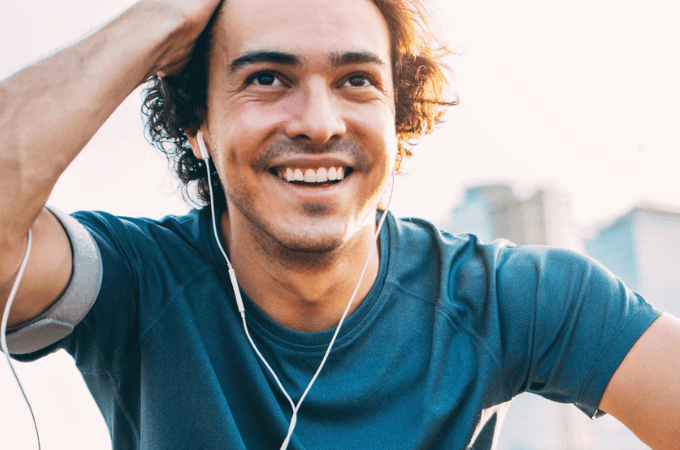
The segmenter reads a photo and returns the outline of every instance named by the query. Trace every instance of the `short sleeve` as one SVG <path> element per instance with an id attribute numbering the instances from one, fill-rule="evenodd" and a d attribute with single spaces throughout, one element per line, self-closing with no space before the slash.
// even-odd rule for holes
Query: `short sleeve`
<path id="1" fill-rule="evenodd" d="M 36 352 L 59 341 L 71 333 L 75 327 L 86 315 L 90 310 L 98 295 L 102 280 L 102 262 L 100 253 L 91 235 L 80 223 L 70 216 L 53 208 L 47 208 L 58 220 L 67 234 L 72 249 L 72 274 L 66 289 L 58 300 L 45 312 L 29 322 L 8 330 L 7 341 L 8 348 L 13 355 L 21 355 Z"/>
<path id="2" fill-rule="evenodd" d="M 129 224 L 124 220 L 106 213 L 85 211 L 74 213 L 63 220 L 89 237 L 98 255 L 98 266 L 102 272 L 98 277 L 98 286 L 96 290 L 92 289 L 86 297 L 90 306 L 85 315 L 66 333 L 58 340 L 46 346 L 34 346 L 30 352 L 13 355 L 18 361 L 33 361 L 59 349 L 63 349 L 73 356 L 81 371 L 98 370 L 103 363 L 102 356 L 119 358 L 129 349 L 137 334 L 137 297 L 136 292 L 138 285 L 135 270 L 144 256 L 136 251 Z M 79 246 L 68 231 L 74 253 L 74 271 L 66 293 L 58 303 L 62 304 L 67 300 L 66 295 L 75 285 L 77 270 L 81 258 L 78 254 Z"/>
<path id="3" fill-rule="evenodd" d="M 567 250 L 542 247 L 508 247 L 499 260 L 497 279 L 497 291 L 501 321 L 501 338 L 503 342 L 503 360 L 508 388 L 514 395 L 523 391 L 533 392 L 551 400 L 574 404 L 592 418 L 599 415 L 598 406 L 608 382 L 631 347 L 660 314 L 638 294 L 632 291 L 599 263 L 583 255 Z"/>

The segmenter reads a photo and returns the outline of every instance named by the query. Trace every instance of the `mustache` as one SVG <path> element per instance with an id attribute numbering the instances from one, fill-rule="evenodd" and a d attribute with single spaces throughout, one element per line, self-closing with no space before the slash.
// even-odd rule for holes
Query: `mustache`
<path id="1" fill-rule="evenodd" d="M 281 158 L 287 158 L 302 155 L 312 155 L 327 154 L 349 156 L 349 160 L 352 161 L 351 167 L 355 170 L 369 169 L 372 161 L 367 152 L 354 142 L 350 140 L 332 141 L 320 148 L 304 141 L 286 140 L 282 140 L 270 144 L 254 161 L 252 166 L 257 170 L 267 170 L 273 166 L 272 161 Z"/>

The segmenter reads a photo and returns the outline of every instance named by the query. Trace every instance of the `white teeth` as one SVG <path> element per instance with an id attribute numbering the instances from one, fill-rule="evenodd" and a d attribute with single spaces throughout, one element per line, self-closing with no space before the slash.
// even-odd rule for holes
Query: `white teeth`
<path id="1" fill-rule="evenodd" d="M 316 183 L 320 183 L 328 181 L 327 170 L 324 168 L 319 168 L 316 173 Z"/>
<path id="2" fill-rule="evenodd" d="M 303 181 L 306 183 L 323 183 L 329 181 L 338 181 L 343 179 L 345 170 L 343 167 L 332 167 L 328 168 L 322 167 L 315 170 L 313 169 L 306 169 L 304 170 L 297 168 L 286 167 L 288 168 L 276 168 L 279 177 L 289 182 L 296 181 Z"/>
<path id="3" fill-rule="evenodd" d="M 307 169 L 304 174 L 304 181 L 309 183 L 316 182 L 316 175 L 313 169 Z"/>

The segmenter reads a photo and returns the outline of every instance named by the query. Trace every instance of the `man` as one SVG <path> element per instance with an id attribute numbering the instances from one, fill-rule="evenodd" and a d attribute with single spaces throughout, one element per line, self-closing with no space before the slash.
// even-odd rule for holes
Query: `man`
<path id="1" fill-rule="evenodd" d="M 657 312 L 595 263 L 566 251 L 481 244 L 474 239 L 441 234 L 424 221 L 401 222 L 388 215 L 376 242 L 376 213 L 402 152 L 398 139 L 418 134 L 437 122 L 436 97 L 419 97 L 415 88 L 412 103 L 434 108 L 427 125 L 404 113 L 404 85 L 429 73 L 404 71 L 405 37 L 393 15 L 402 2 L 273 0 L 184 1 L 142 1 L 95 35 L 7 80 L 1 88 L 0 298 L 5 302 L 24 256 L 28 231 L 33 235 L 33 249 L 10 316 L 12 352 L 32 360 L 61 346 L 73 355 L 110 428 L 114 448 L 279 448 L 296 420 L 289 448 L 491 448 L 505 407 L 514 395 L 527 390 L 576 405 L 592 416 L 601 411 L 613 414 L 653 448 L 674 448 L 680 440 L 680 322 Z M 205 87 L 205 102 L 193 99 L 194 113 L 178 125 L 162 116 L 185 101 L 193 86 L 171 78 L 158 82 L 147 100 L 152 132 L 192 151 L 178 154 L 178 167 L 199 182 L 199 195 L 219 199 L 215 231 L 209 208 L 157 222 L 84 212 L 71 218 L 43 209 L 50 190 L 63 170 L 127 94 L 151 76 L 182 74 L 198 39 L 206 44 Z M 286 395 L 297 405 L 321 362 L 350 298 L 355 299 L 320 376 L 294 415 Z M 223 243 L 241 289 L 233 285 L 219 246 Z M 219 178 L 210 194 L 205 176 L 213 168 Z M 245 295 L 243 308 L 237 307 L 233 288 Z"/>

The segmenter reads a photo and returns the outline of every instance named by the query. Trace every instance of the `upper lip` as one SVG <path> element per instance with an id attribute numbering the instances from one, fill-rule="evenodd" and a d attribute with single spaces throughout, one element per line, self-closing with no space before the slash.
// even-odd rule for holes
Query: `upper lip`
<path id="1" fill-rule="evenodd" d="M 327 168 L 332 167 L 353 167 L 353 162 L 347 157 L 330 155 L 324 154 L 326 155 L 297 155 L 273 160 L 269 169 L 284 168 L 316 169 L 323 167 Z"/>

